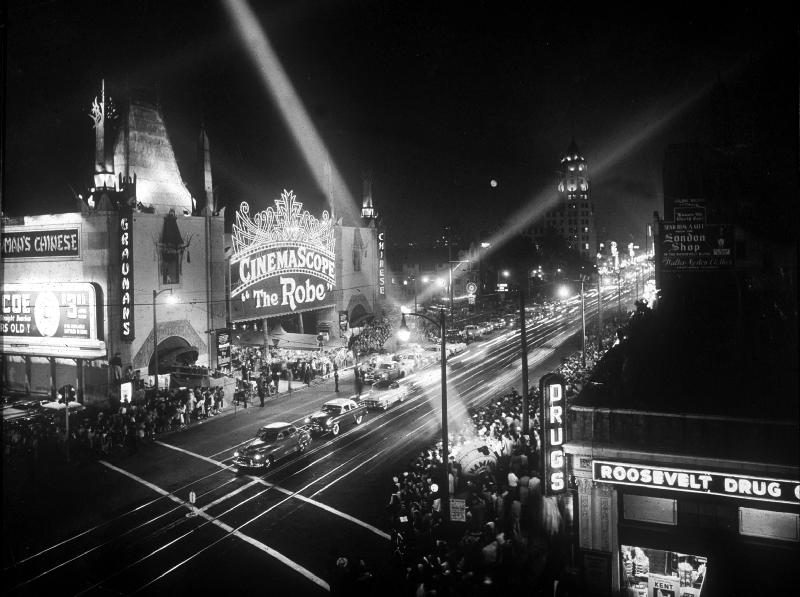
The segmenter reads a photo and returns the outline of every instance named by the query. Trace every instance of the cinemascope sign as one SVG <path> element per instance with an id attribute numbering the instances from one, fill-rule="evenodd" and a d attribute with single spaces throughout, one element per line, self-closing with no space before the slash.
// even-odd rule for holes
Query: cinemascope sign
<path id="1" fill-rule="evenodd" d="M 565 379 L 557 374 L 550 373 L 542 377 L 540 381 L 540 394 L 542 403 L 539 410 L 542 414 L 541 423 L 541 433 L 544 480 L 544 495 L 552 495 L 563 493 L 566 489 L 566 481 L 567 475 L 564 449 L 566 426 Z"/>
<path id="2" fill-rule="evenodd" d="M 680 469 L 596 460 L 593 464 L 593 480 L 601 482 L 664 490 L 709 494 L 734 498 L 790 504 L 796 505 L 800 504 L 800 481 L 751 476 L 687 469 Z"/>
<path id="3" fill-rule="evenodd" d="M 303 210 L 292 191 L 284 191 L 273 207 L 257 213 L 251 220 L 249 204 L 243 202 L 237 214 L 232 234 L 233 250 L 230 267 L 232 321 L 242 321 L 314 310 L 334 304 L 335 272 L 335 243 L 333 222 L 326 210 L 320 220 Z"/>

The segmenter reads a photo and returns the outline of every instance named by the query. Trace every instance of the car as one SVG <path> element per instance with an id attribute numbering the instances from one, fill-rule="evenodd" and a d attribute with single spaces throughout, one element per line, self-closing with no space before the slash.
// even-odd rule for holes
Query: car
<path id="1" fill-rule="evenodd" d="M 398 362 L 392 361 L 385 361 L 378 363 L 374 371 L 374 381 L 383 380 L 388 380 L 390 381 L 400 379 L 406 375 L 405 369 Z"/>
<path id="2" fill-rule="evenodd" d="M 305 422 L 310 428 L 312 436 L 330 433 L 334 436 L 338 436 L 343 429 L 360 424 L 367 411 L 367 408 L 351 399 L 337 398 L 325 402 L 320 410 L 306 417 Z"/>
<path id="3" fill-rule="evenodd" d="M 397 381 L 380 380 L 372 385 L 371 389 L 367 397 L 362 399 L 361 402 L 368 410 L 386 410 L 396 403 L 402 403 L 407 395 L 407 388 L 405 385 L 401 386 Z"/>
<path id="4" fill-rule="evenodd" d="M 482 334 L 481 330 L 477 325 L 473 324 L 469 324 L 464 327 L 463 335 L 466 340 L 475 340 L 479 339 Z"/>
<path id="5" fill-rule="evenodd" d="M 413 352 L 408 352 L 396 355 L 395 354 L 394 360 L 399 363 L 402 373 L 401 377 L 409 375 L 422 366 L 422 362 L 420 354 Z"/>
<path id="6" fill-rule="evenodd" d="M 284 422 L 275 422 L 260 428 L 255 438 L 234 452 L 233 464 L 241 470 L 248 469 L 266 469 L 270 467 L 276 462 L 292 454 L 304 452 L 311 441 L 311 435 L 307 429 Z"/>

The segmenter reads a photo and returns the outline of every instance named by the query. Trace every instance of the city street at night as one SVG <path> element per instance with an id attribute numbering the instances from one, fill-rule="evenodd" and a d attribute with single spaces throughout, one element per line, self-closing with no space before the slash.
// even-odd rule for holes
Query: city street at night
<path id="1" fill-rule="evenodd" d="M 374 597 L 772 597 L 796 593 L 790 572 L 800 557 L 800 396 L 797 275 L 800 252 L 800 29 L 781 7 L 643 7 L 474 1 L 298 0 L 9 0 L 0 11 L 3 62 L 0 125 L 0 393 L 3 399 L 3 594 L 20 597 L 213 594 Z"/>

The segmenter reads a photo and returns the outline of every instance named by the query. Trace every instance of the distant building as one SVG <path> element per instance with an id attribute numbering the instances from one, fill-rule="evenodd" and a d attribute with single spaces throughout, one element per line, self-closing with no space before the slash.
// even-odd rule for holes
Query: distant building
<path id="1" fill-rule="evenodd" d="M 567 249 L 579 253 L 583 259 L 593 261 L 597 252 L 597 237 L 595 221 L 594 206 L 590 198 L 590 186 L 587 163 L 573 139 L 569 147 L 561 160 L 557 186 L 559 197 L 558 203 L 546 212 L 545 216 L 528 232 L 536 244 L 541 246 L 550 243 L 557 242 Z"/>

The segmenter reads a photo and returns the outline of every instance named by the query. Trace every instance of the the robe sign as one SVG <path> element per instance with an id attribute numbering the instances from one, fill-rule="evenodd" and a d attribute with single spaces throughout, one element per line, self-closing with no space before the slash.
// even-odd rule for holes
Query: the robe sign
<path id="1" fill-rule="evenodd" d="M 380 231 L 377 236 L 378 240 L 378 291 L 380 296 L 385 296 L 385 280 L 386 276 L 385 269 L 386 271 L 385 260 L 385 231 Z"/>
<path id="2" fill-rule="evenodd" d="M 133 265 L 133 220 L 131 212 L 121 216 L 119 234 L 120 260 L 120 272 L 121 328 L 121 340 L 126 341 L 131 341 L 135 338 L 134 321 L 134 288 Z"/>
<path id="3" fill-rule="evenodd" d="M 552 495 L 561 493 L 566 490 L 566 466 L 564 449 L 566 412 L 565 395 L 565 380 L 559 375 L 550 373 L 540 379 L 541 404 L 540 411 L 543 415 L 541 421 L 541 433 L 544 481 L 544 495 Z"/>
<path id="4" fill-rule="evenodd" d="M 317 309 L 334 304 L 335 272 L 334 233 L 333 222 L 325 211 L 320 221 L 302 209 L 302 203 L 297 201 L 292 191 L 283 191 L 281 199 L 275 200 L 276 208 L 271 207 L 258 213 L 251 220 L 248 203 L 242 203 L 237 213 L 232 235 L 233 253 L 230 264 L 232 321 L 244 321 Z"/>
<path id="5" fill-rule="evenodd" d="M 76 226 L 53 229 L 16 229 L 12 227 L 6 227 L 3 231 L 0 251 L 3 259 L 58 258 L 75 258 L 80 256 L 80 227 Z"/>
<path id="6" fill-rule="evenodd" d="M 601 482 L 691 493 L 701 493 L 734 498 L 790 504 L 796 505 L 800 504 L 800 481 L 759 477 L 686 469 L 679 469 L 595 460 L 593 464 L 593 480 Z"/>

